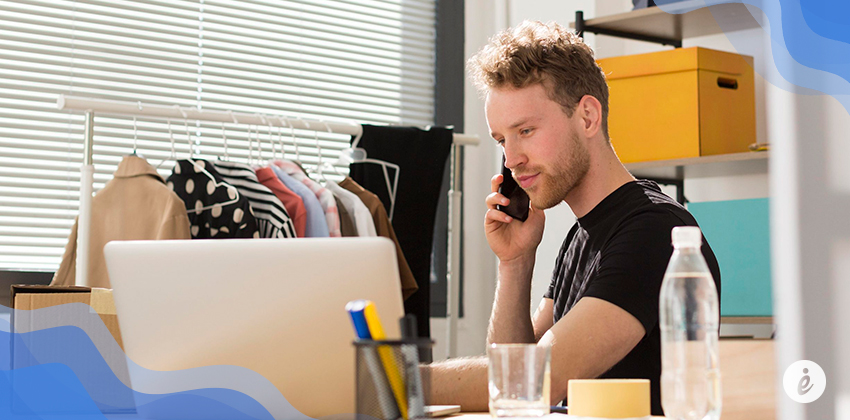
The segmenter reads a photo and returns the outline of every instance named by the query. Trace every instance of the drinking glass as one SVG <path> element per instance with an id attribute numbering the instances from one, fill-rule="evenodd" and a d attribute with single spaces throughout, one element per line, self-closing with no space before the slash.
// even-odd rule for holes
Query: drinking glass
<path id="1" fill-rule="evenodd" d="M 491 415 L 497 417 L 535 417 L 549 414 L 550 384 L 550 348 L 546 346 L 538 346 L 534 344 L 493 344 L 488 349 L 489 405 Z"/>

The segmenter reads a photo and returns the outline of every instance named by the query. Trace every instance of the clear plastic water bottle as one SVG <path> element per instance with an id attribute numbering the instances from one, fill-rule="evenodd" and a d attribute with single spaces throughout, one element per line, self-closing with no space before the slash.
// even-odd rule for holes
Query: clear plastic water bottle
<path id="1" fill-rule="evenodd" d="M 661 400 L 666 418 L 678 420 L 719 420 L 721 409 L 721 389 L 718 342 L 719 328 L 719 308 L 717 290 L 712 276 L 701 252 L 702 236 L 699 227 L 677 227 L 672 230 L 673 253 L 664 277 L 660 294 L 660 321 L 662 368 L 661 381 Z"/>

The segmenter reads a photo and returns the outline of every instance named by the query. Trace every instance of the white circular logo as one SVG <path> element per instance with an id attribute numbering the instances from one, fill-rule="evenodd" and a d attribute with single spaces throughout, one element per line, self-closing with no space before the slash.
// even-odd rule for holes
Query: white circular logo
<path id="1" fill-rule="evenodd" d="M 783 386 L 786 393 L 793 401 L 800 403 L 810 403 L 818 399 L 824 393 L 826 386 L 826 376 L 823 370 L 817 363 L 807 360 L 800 360 L 793 363 L 786 369 L 783 379 Z"/>

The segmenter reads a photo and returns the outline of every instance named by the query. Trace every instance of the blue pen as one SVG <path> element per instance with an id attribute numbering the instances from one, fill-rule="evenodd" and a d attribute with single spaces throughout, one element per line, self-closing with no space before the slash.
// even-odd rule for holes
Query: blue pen
<path id="1" fill-rule="evenodd" d="M 350 316 L 358 339 L 370 340 L 372 338 L 366 320 L 364 313 L 364 310 L 369 301 L 361 299 L 348 302 L 345 307 Z"/>

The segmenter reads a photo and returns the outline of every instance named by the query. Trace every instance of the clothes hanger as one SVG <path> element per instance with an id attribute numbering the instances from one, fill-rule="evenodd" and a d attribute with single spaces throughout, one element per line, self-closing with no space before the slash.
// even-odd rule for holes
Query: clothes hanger
<path id="1" fill-rule="evenodd" d="M 248 163 L 249 167 L 253 162 L 253 139 L 251 136 L 251 128 L 253 126 L 249 124 L 248 129 L 248 143 L 249 148 Z"/>
<path id="2" fill-rule="evenodd" d="M 352 163 L 371 163 L 380 165 L 382 169 L 389 195 L 390 201 L 390 210 L 388 216 L 391 223 L 394 212 L 394 208 L 396 199 L 397 187 L 400 172 L 400 168 L 398 165 L 380 160 L 367 158 Z M 391 185 L 387 167 L 394 169 L 394 177 Z"/>
<path id="3" fill-rule="evenodd" d="M 275 160 L 277 157 L 277 152 L 275 147 L 274 138 L 272 132 L 272 125 L 270 120 L 267 120 L 267 132 L 269 140 L 269 144 L 271 147 L 271 159 L 266 159 L 263 165 L 263 167 L 269 166 L 271 161 Z"/>
<path id="4" fill-rule="evenodd" d="M 322 153 L 320 144 L 318 138 L 318 130 L 312 130 L 314 134 L 314 139 L 316 147 L 317 153 L 317 157 L 318 159 L 317 164 L 311 173 L 318 176 L 320 181 L 325 179 L 322 172 Z M 308 129 L 312 129 L 311 128 L 308 122 Z"/>
<path id="5" fill-rule="evenodd" d="M 302 166 L 300 160 L 300 154 L 298 144 L 295 137 L 294 130 L 294 124 L 290 124 L 290 133 L 292 142 L 294 146 L 296 157 L 295 161 L 294 162 L 298 164 L 300 166 Z M 296 117 L 299 121 L 303 123 L 303 121 L 300 117 Z"/>
<path id="6" fill-rule="evenodd" d="M 316 146 L 318 160 L 316 166 L 308 174 L 317 176 L 319 182 L 324 181 L 326 184 L 327 180 L 324 175 L 323 170 L 325 164 L 326 164 L 323 160 L 323 155 L 321 146 L 319 142 L 318 135 L 318 130 L 312 128 L 308 121 L 301 121 L 306 125 L 308 130 L 312 130 L 314 134 L 314 139 Z M 321 120 L 319 122 L 325 124 L 327 130 L 331 132 L 328 124 Z"/>
<path id="7" fill-rule="evenodd" d="M 277 132 L 278 147 L 280 148 L 280 159 L 285 159 L 285 151 L 283 147 L 282 136 L 282 119 L 279 117 L 277 117 L 278 121 Z M 273 161 L 278 159 L 277 155 L 275 153 L 274 156 Z"/>
<path id="8" fill-rule="evenodd" d="M 226 129 L 223 121 L 221 124 L 222 134 L 224 149 L 224 161 L 229 161 L 229 151 L 226 134 Z M 227 111 L 231 118 L 234 124 L 238 126 L 239 122 L 231 109 Z M 221 160 L 221 157 L 218 158 Z"/>
<path id="9" fill-rule="evenodd" d="M 133 120 L 133 150 L 131 154 L 128 156 L 135 156 L 144 159 L 144 156 L 138 153 L 137 150 L 137 119 L 134 115 Z"/>
<path id="10" fill-rule="evenodd" d="M 323 160 L 321 149 L 318 139 L 317 133 L 317 129 L 314 133 L 315 136 L 316 144 L 319 156 L 318 170 L 318 174 L 322 181 L 326 183 L 329 182 L 325 176 L 323 170 L 325 167 L 329 167 L 334 172 L 341 177 L 344 177 L 338 170 L 335 166 L 328 162 Z M 328 133 L 333 133 L 328 123 L 324 121 L 320 120 L 320 122 L 324 124 Z"/>
<path id="11" fill-rule="evenodd" d="M 137 153 L 137 117 L 133 115 L 133 150 L 130 156 L 136 156 L 143 159 L 145 158 L 141 154 Z M 138 107 L 141 112 L 142 106 L 141 101 L 138 101 Z"/>
<path id="12" fill-rule="evenodd" d="M 259 127 L 257 127 L 258 158 L 257 162 L 257 166 L 263 166 L 268 165 L 268 159 L 264 160 L 263 155 L 263 143 L 259 133 Z M 271 139 L 271 124 L 264 114 L 258 113 L 256 114 L 263 123 L 267 126 L 269 138 Z M 272 152 L 274 153 L 273 143 L 269 140 L 272 145 Z"/>
<path id="13" fill-rule="evenodd" d="M 224 123 L 225 122 L 221 122 L 221 126 L 222 136 L 224 151 L 224 160 L 227 161 L 229 160 L 228 143 L 227 144 L 226 129 Z"/>
<path id="14" fill-rule="evenodd" d="M 166 158 L 162 159 L 159 164 L 154 167 L 155 169 L 159 169 L 164 162 L 168 160 L 176 160 L 176 155 L 175 142 L 172 130 L 171 124 L 171 120 L 168 118 L 167 123 L 169 137 L 171 145 L 171 150 L 170 155 Z"/>
<path id="15" fill-rule="evenodd" d="M 263 144 L 261 136 L 259 132 L 259 124 L 256 128 L 257 155 L 257 158 L 254 165 L 258 166 L 262 165 L 264 160 L 263 156 L 264 152 Z M 263 116 L 259 116 L 264 123 L 268 123 Z"/>
<path id="16" fill-rule="evenodd" d="M 261 136 L 259 132 L 259 125 L 255 125 L 255 138 L 257 146 L 256 153 L 257 151 L 257 156 L 254 160 L 254 164 L 257 165 L 261 164 L 262 158 L 262 151 L 263 153 L 262 145 Z"/>
<path id="17" fill-rule="evenodd" d="M 398 165 L 380 160 L 368 158 L 366 150 L 357 146 L 363 134 L 362 130 L 352 142 L 352 146 L 342 150 L 340 156 L 334 165 L 345 165 L 349 166 L 355 163 L 371 163 L 381 166 L 384 176 L 390 200 L 390 209 L 388 213 L 388 217 L 391 223 L 393 217 L 400 169 Z M 390 179 L 388 168 L 394 169 L 394 176 L 392 182 Z"/>
<path id="18" fill-rule="evenodd" d="M 249 125 L 248 136 L 249 148 L 248 153 L 249 151 L 248 158 L 248 165 L 252 165 L 253 163 L 254 150 L 253 149 L 254 144 L 252 131 L 253 125 Z"/>
<path id="19" fill-rule="evenodd" d="M 282 135 L 282 127 L 285 121 L 288 127 L 289 126 L 289 122 L 278 116 L 277 118 L 279 123 L 278 126 L 278 141 L 281 152 L 281 160 L 285 160 L 286 158 L 285 150 Z"/>
<path id="20" fill-rule="evenodd" d="M 348 165 L 355 162 L 363 160 L 367 158 L 367 153 L 365 149 L 358 147 L 359 142 L 363 135 L 362 125 L 361 130 L 355 137 L 350 147 L 342 150 L 340 156 L 335 165 Z"/>
<path id="21" fill-rule="evenodd" d="M 177 105 L 174 106 L 180 111 L 184 118 L 184 126 L 187 137 L 187 141 L 190 147 L 189 151 L 190 155 L 186 160 L 192 164 L 196 170 L 203 174 L 213 182 L 214 188 L 217 188 L 223 186 L 227 188 L 229 194 L 233 196 L 233 198 L 227 202 L 201 207 L 197 207 L 193 209 L 187 209 L 187 213 L 192 213 L 199 214 L 204 211 L 212 209 L 217 206 L 224 207 L 231 204 L 237 203 L 240 199 L 240 195 L 237 189 L 233 186 L 225 182 L 217 182 L 214 176 L 206 170 L 206 165 L 194 160 L 194 150 L 191 138 L 191 134 L 188 127 L 188 119 L 186 111 Z M 196 186 L 197 189 L 203 186 Z"/>
<path id="22" fill-rule="evenodd" d="M 253 137 L 249 134 L 249 166 L 253 167 L 257 167 L 262 164 L 262 160 L 263 150 L 261 136 L 259 132 L 259 124 L 254 124 L 254 130 Z"/>
<path id="23" fill-rule="evenodd" d="M 133 120 L 133 150 L 132 155 L 137 155 L 137 119 L 134 115 Z"/>

